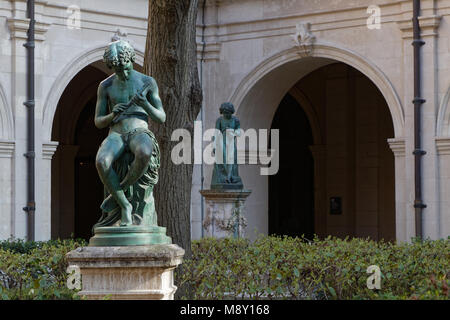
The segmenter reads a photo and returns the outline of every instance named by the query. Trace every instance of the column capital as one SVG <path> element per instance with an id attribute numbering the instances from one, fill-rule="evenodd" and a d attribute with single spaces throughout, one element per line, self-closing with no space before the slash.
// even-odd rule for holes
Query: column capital
<path id="1" fill-rule="evenodd" d="M 12 158 L 14 154 L 15 146 L 15 142 L 13 141 L 4 140 L 0 140 L 0 158 Z"/>
<path id="2" fill-rule="evenodd" d="M 392 139 L 387 139 L 387 141 L 390 147 L 393 152 L 395 157 L 404 157 L 405 155 L 405 139 L 403 138 L 390 138 Z"/>
<path id="3" fill-rule="evenodd" d="M 43 143 L 42 146 L 42 159 L 47 160 L 51 160 L 54 154 L 55 153 L 59 143 L 54 141 L 48 141 L 50 142 Z"/>
<path id="4" fill-rule="evenodd" d="M 435 141 L 437 153 L 439 155 L 450 155 L 450 137 L 435 137 Z"/>
<path id="5" fill-rule="evenodd" d="M 27 33 L 29 26 L 30 18 L 8 18 L 7 21 L 11 36 L 11 40 L 18 39 L 27 40 Z M 45 35 L 51 25 L 51 23 L 40 21 L 35 21 L 35 42 L 41 42 L 45 40 Z"/>

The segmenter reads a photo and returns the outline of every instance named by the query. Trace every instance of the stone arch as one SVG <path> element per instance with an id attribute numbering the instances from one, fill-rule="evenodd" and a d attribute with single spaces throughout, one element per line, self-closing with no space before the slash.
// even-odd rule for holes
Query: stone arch
<path id="1" fill-rule="evenodd" d="M 0 82 L 0 138 L 9 140 L 13 138 L 14 134 L 14 124 L 12 112 L 7 101 L 7 100 L 3 86 L 2 86 Z"/>
<path id="2" fill-rule="evenodd" d="M 436 127 L 436 136 L 441 137 L 446 137 L 450 136 L 450 107 L 449 109 L 450 101 L 450 85 L 446 93 L 443 98 L 439 107 L 437 122 Z"/>
<path id="3" fill-rule="evenodd" d="M 278 105 L 282 98 L 293 86 L 296 82 L 309 73 L 323 66 L 336 62 L 345 63 L 360 71 L 372 81 L 380 91 L 387 103 L 390 111 L 394 127 L 395 137 L 402 137 L 404 132 L 404 112 L 399 98 L 392 84 L 383 72 L 374 64 L 354 51 L 332 44 L 317 42 L 308 56 L 302 56 L 296 47 L 282 51 L 268 58 L 251 71 L 240 83 L 234 91 L 229 99 L 237 108 L 236 114 L 242 118 L 246 116 L 256 120 L 255 126 L 260 127 L 268 127 L 272 118 Z M 261 105 L 271 106 L 263 112 L 255 110 Z"/>
<path id="4" fill-rule="evenodd" d="M 87 66 L 97 61 L 102 60 L 106 45 L 102 45 L 87 50 L 79 55 L 66 65 L 55 80 L 48 94 L 44 104 L 42 121 L 43 135 L 43 141 L 50 141 L 51 137 L 53 120 L 59 100 L 67 86 L 77 73 Z M 135 48 L 136 56 L 136 63 L 141 66 L 143 66 L 144 58 L 144 52 Z"/>

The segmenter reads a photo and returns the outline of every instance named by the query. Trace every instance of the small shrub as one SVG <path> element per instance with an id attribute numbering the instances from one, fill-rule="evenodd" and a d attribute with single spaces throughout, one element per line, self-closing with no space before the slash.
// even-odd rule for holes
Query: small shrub
<path id="1" fill-rule="evenodd" d="M 25 299 L 78 299 L 75 291 L 68 289 L 66 285 L 67 277 L 66 270 L 68 265 L 65 257 L 66 253 L 80 246 L 86 245 L 83 240 L 71 240 L 53 240 L 45 242 L 28 242 L 21 240 L 10 240 L 0 242 L 0 299 L 20 300 Z"/>

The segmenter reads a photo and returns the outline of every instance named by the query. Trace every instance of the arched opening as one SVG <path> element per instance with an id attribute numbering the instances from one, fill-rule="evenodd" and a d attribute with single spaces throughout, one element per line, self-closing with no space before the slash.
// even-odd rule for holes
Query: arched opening
<path id="1" fill-rule="evenodd" d="M 99 206 L 102 200 L 103 186 L 98 177 L 94 163 L 95 158 L 98 147 L 107 134 L 107 129 L 99 130 L 94 125 L 94 114 L 98 84 L 107 77 L 104 69 L 100 67 L 100 62 L 96 62 L 82 69 L 70 82 L 59 100 L 53 122 L 52 135 L 52 141 L 58 141 L 59 145 L 52 161 L 52 238 L 67 238 L 73 236 L 79 238 L 89 239 L 91 235 L 90 229 L 100 215 Z"/>
<path id="2" fill-rule="evenodd" d="M 297 101 L 288 93 L 283 99 L 278 107 L 273 120 L 271 128 L 279 130 L 280 134 L 280 142 L 279 149 L 280 165 L 278 173 L 269 177 L 269 234 L 296 236 L 304 235 L 308 240 L 314 236 L 314 163 L 309 146 L 313 144 L 313 134 L 307 116 Z"/>
<path id="3" fill-rule="evenodd" d="M 269 177 L 269 231 L 275 233 L 311 237 L 314 231 L 321 236 L 332 235 L 343 237 L 347 236 L 391 240 L 395 240 L 395 186 L 394 157 L 386 140 L 394 136 L 394 129 L 387 104 L 377 87 L 363 74 L 349 65 L 342 63 L 334 63 L 322 67 L 312 72 L 296 83 L 290 92 L 301 92 L 310 103 L 308 114 L 316 116 L 318 130 L 315 134 L 321 136 L 321 141 L 314 139 L 307 113 L 299 111 L 302 107 L 289 93 L 284 97 L 275 114 L 272 127 L 280 129 L 280 169 L 276 175 Z"/>
<path id="4" fill-rule="evenodd" d="M 288 160 L 281 153 L 279 177 L 254 176 L 246 179 L 248 188 L 253 190 L 254 198 L 246 203 L 249 223 L 266 227 L 257 220 L 262 218 L 261 210 L 251 212 L 252 208 L 267 208 L 266 223 L 268 233 L 296 235 L 307 234 L 312 230 L 321 237 L 332 235 L 342 237 L 349 236 L 391 240 L 396 239 L 396 209 L 401 208 L 402 198 L 396 198 L 395 160 L 387 140 L 403 134 L 404 119 L 401 105 L 394 89 L 382 72 L 358 55 L 346 50 L 318 44 L 309 57 L 302 57 L 293 49 L 286 50 L 263 62 L 240 83 L 230 99 L 237 107 L 237 114 L 243 128 L 268 129 L 279 123 L 281 145 L 288 145 Z M 312 166 L 297 160 L 297 171 L 289 177 L 281 178 L 284 167 L 292 167 L 289 157 L 296 158 L 305 150 L 304 133 L 294 119 L 288 119 L 284 124 L 278 120 L 290 95 L 307 117 L 313 143 L 309 145 L 310 155 L 314 161 Z M 309 184 L 309 191 L 301 191 L 305 195 L 314 196 L 313 215 L 304 199 L 289 200 L 300 193 L 300 188 L 304 189 L 310 175 L 314 176 L 314 182 Z M 297 127 L 297 137 L 288 137 L 284 143 L 283 131 L 294 123 Z M 281 193 L 283 204 L 277 204 L 273 192 Z M 314 218 L 314 228 L 308 227 L 307 217 Z M 293 177 L 302 170 L 309 172 L 302 177 Z M 299 117 L 291 107 L 288 113 L 294 118 Z M 301 183 L 293 184 L 290 180 L 302 179 Z M 291 222 L 296 215 L 297 222 Z"/>

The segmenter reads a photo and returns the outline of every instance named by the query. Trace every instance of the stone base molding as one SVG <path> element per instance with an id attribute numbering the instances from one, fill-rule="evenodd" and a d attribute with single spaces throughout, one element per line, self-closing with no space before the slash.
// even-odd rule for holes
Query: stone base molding
<path id="1" fill-rule="evenodd" d="M 69 267 L 78 267 L 81 274 L 81 290 L 78 294 L 85 297 L 89 300 L 98 300 L 106 298 L 114 300 L 173 300 L 177 288 L 174 284 L 174 269 L 181 263 L 185 250 L 174 244 L 160 244 L 156 245 L 109 247 L 84 247 L 75 249 L 67 254 Z"/>

